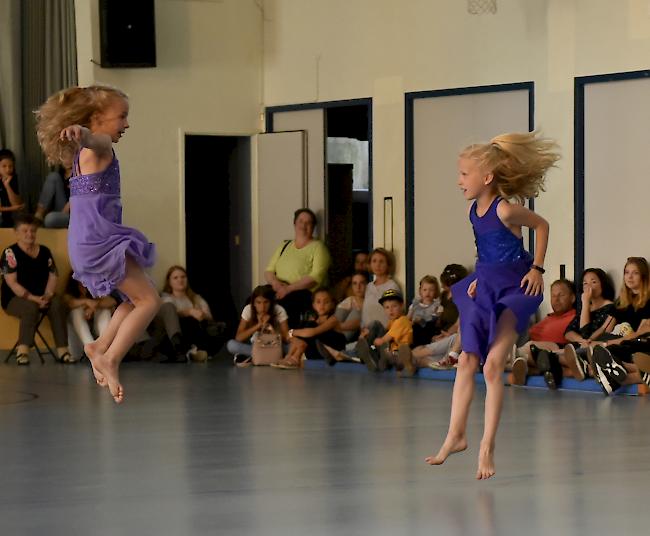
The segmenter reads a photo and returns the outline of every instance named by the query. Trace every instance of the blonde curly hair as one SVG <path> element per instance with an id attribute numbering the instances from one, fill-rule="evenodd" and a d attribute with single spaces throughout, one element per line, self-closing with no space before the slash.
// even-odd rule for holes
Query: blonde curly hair
<path id="1" fill-rule="evenodd" d="M 523 203 L 526 199 L 538 196 L 540 191 L 545 191 L 545 181 L 547 170 L 554 166 L 561 156 L 556 151 L 558 146 L 555 141 L 541 137 L 537 131 L 528 133 L 509 133 L 496 136 L 486 144 L 476 144 L 468 146 L 460 153 L 460 157 L 465 158 L 475 159 L 484 170 L 493 174 L 499 194 L 506 199 L 514 199 Z"/>
<path id="2" fill-rule="evenodd" d="M 119 89 L 107 86 L 95 85 L 87 87 L 71 87 L 60 91 L 50 96 L 44 104 L 35 112 L 37 137 L 49 164 L 71 167 L 74 156 L 78 148 L 78 144 L 73 141 L 60 139 L 60 134 L 63 129 L 74 124 L 89 127 L 93 115 L 104 110 L 116 99 L 123 99 L 128 100 L 128 96 Z"/>

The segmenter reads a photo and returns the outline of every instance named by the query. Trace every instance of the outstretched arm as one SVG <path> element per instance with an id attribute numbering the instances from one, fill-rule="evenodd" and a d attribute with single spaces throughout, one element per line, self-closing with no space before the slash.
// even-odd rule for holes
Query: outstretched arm
<path id="1" fill-rule="evenodd" d="M 113 157 L 112 152 L 112 141 L 110 135 L 103 133 L 93 133 L 88 128 L 75 124 L 63 129 L 60 134 L 60 139 L 72 141 L 78 143 L 82 151 L 80 157 L 80 165 L 86 173 L 92 173 L 102 171 L 109 164 Z M 89 151 L 82 150 L 89 149 Z"/>

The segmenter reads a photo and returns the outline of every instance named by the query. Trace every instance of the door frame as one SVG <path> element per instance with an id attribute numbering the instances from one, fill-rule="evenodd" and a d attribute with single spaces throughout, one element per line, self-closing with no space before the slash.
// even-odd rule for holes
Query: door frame
<path id="1" fill-rule="evenodd" d="M 580 277 L 584 269 L 585 243 L 585 117 L 585 86 L 593 84 L 633 80 L 637 79 L 650 78 L 650 70 L 639 70 L 578 77 L 574 77 L 574 278 Z"/>

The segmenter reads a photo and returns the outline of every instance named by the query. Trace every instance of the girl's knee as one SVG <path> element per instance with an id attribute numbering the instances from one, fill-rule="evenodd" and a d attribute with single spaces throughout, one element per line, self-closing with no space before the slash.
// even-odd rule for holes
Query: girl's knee
<path id="1" fill-rule="evenodd" d="M 483 370 L 483 374 L 486 382 L 493 382 L 502 381 L 503 368 L 498 364 L 493 361 L 488 360 L 484 365 Z"/>
<path id="2" fill-rule="evenodd" d="M 458 364 L 458 369 L 464 372 L 475 373 L 478 367 L 478 357 L 473 354 L 469 354 L 465 352 L 462 352 L 459 357 Z"/>

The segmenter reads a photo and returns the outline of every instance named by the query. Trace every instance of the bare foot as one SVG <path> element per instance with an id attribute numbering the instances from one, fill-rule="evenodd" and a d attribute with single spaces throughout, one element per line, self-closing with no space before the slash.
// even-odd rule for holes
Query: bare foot
<path id="1" fill-rule="evenodd" d="M 123 402 L 124 398 L 124 391 L 119 380 L 119 361 L 114 360 L 104 354 L 96 358 L 96 367 L 104 376 L 110 392 L 115 402 L 119 404 Z"/>
<path id="2" fill-rule="evenodd" d="M 475 477 L 480 480 L 483 479 L 487 479 L 491 477 L 495 474 L 494 453 L 494 446 L 485 446 L 481 445 L 479 453 L 478 469 Z"/>
<path id="3" fill-rule="evenodd" d="M 108 385 L 104 376 L 102 372 L 98 369 L 96 365 L 96 361 L 103 355 L 103 351 L 97 343 L 97 341 L 92 341 L 94 342 L 84 345 L 84 351 L 86 355 L 91 363 L 92 368 L 94 376 L 98 385 L 102 387 L 106 387 Z"/>
<path id="4" fill-rule="evenodd" d="M 463 451 L 467 449 L 467 441 L 465 437 L 457 439 L 451 439 L 447 438 L 440 449 L 437 455 L 425 458 L 425 462 L 431 465 L 441 465 L 451 455 Z"/>

